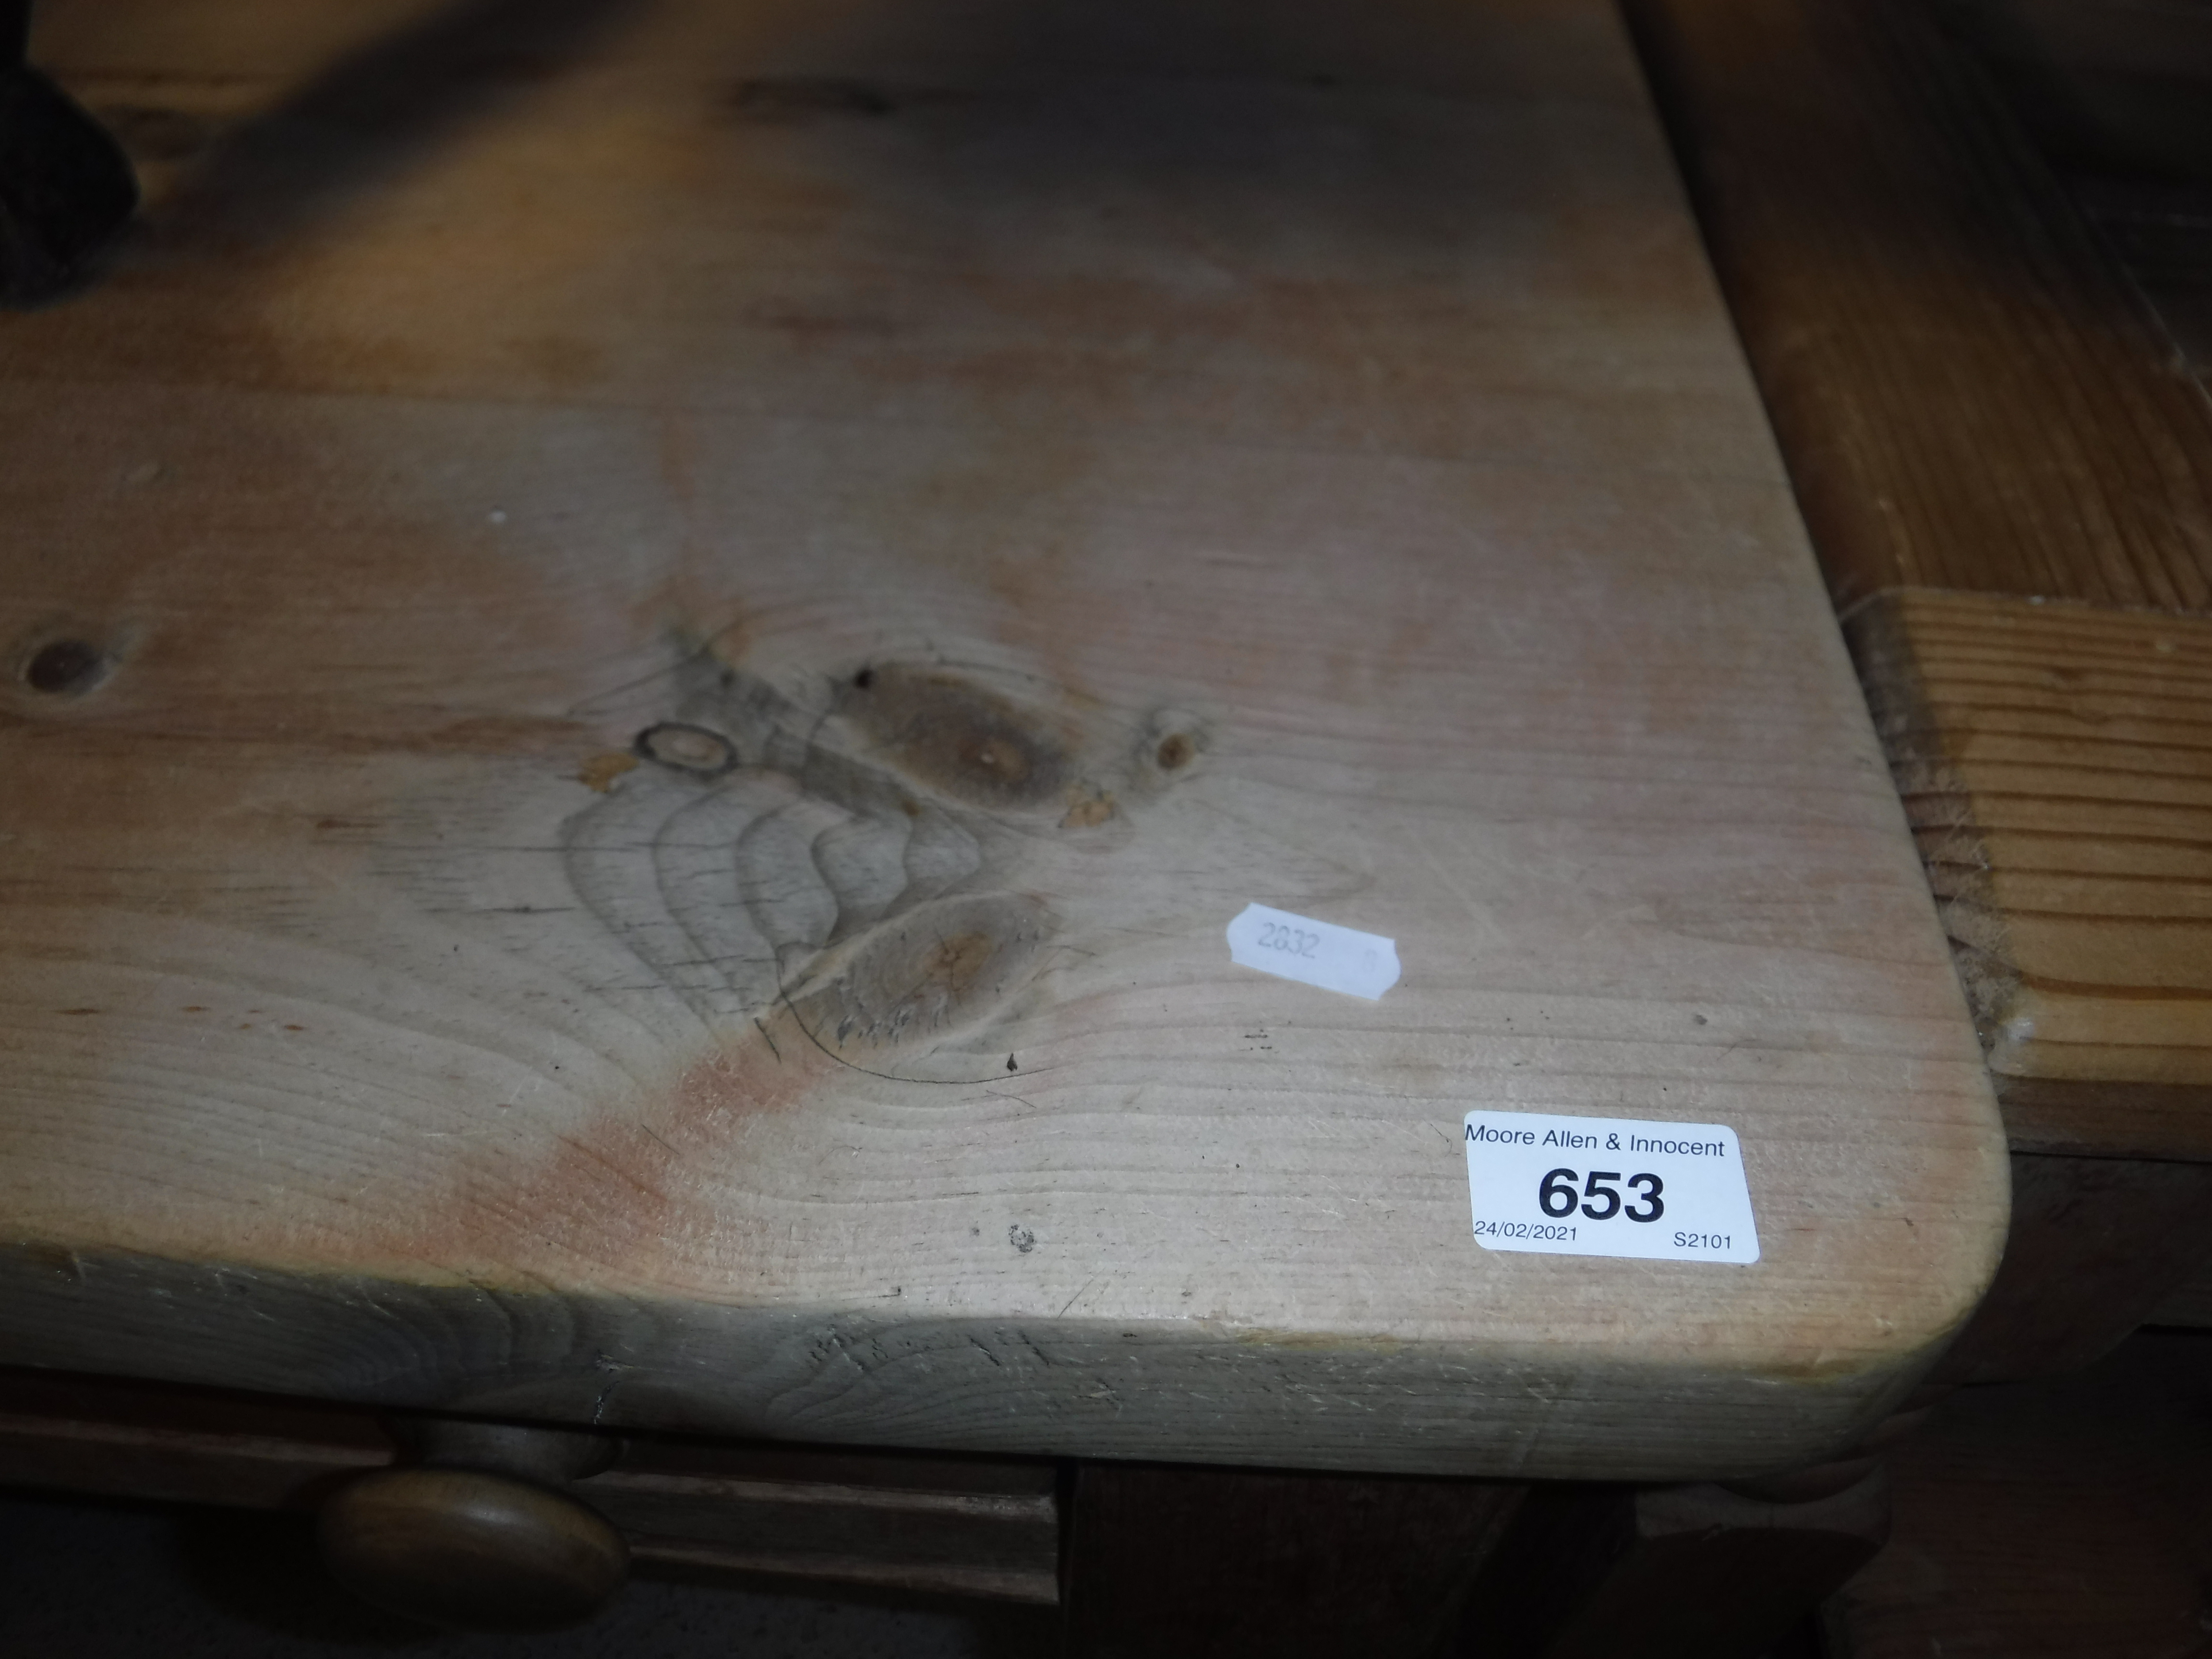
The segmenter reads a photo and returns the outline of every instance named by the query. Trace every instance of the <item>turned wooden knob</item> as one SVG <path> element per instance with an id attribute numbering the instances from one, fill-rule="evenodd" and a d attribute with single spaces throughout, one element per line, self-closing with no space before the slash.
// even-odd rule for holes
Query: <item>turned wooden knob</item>
<path id="1" fill-rule="evenodd" d="M 415 1466 L 370 1474 L 342 1487 L 323 1507 L 319 1528 L 323 1557 L 334 1575 L 356 1595 L 401 1614 L 451 1628 L 542 1630 L 577 1621 L 596 1610 L 623 1583 L 629 1559 L 624 1540 L 606 1521 L 574 1498 L 526 1480 L 479 1469 Z"/>

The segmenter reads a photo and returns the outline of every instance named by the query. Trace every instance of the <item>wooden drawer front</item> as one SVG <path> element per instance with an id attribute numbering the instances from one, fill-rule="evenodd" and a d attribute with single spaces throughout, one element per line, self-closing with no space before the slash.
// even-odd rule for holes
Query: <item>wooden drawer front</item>
<path id="1" fill-rule="evenodd" d="M 626 1440 L 614 1465 L 570 1489 L 623 1532 L 636 1558 L 703 1568 L 1049 1605 L 1059 1601 L 1060 1528 L 1057 1466 L 1048 1462 L 915 1457 L 737 1446 L 659 1437 Z M 313 1509 L 344 1479 L 398 1462 L 400 1443 L 377 1413 L 356 1407 L 301 1404 L 135 1384 L 16 1373 L 0 1375 L 0 1483 L 158 1500 L 274 1509 Z"/>

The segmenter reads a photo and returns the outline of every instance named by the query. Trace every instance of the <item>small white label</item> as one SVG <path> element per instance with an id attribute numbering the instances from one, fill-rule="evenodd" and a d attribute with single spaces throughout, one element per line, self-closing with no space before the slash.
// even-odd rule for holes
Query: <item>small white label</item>
<path id="1" fill-rule="evenodd" d="M 1375 1000 L 1398 981 L 1401 970 L 1393 939 L 1251 903 L 1227 926 L 1227 938 L 1234 963 L 1328 990 Z"/>
<path id="2" fill-rule="evenodd" d="M 1494 1250 L 1749 1264 L 1761 1255 L 1736 1133 L 1723 1126 L 1480 1111 L 1466 1115 L 1464 1136 L 1475 1237 L 1482 1247 Z"/>

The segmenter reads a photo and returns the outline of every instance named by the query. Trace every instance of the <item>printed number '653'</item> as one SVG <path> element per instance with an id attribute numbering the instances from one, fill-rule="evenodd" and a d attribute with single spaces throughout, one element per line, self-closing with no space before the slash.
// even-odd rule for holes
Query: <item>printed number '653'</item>
<path id="1" fill-rule="evenodd" d="M 1620 1172 L 1593 1170 L 1583 1178 L 1573 1169 L 1561 1168 L 1549 1171 L 1539 1184 L 1539 1201 L 1545 1214 L 1557 1218 L 1571 1213 L 1579 1204 L 1583 1215 L 1599 1221 L 1620 1214 L 1638 1224 L 1656 1221 L 1665 1213 L 1662 1179 L 1654 1174 L 1640 1173 L 1628 1177 L 1628 1185 L 1640 1194 L 1642 1204 L 1624 1208 L 1620 1191 L 1612 1184 L 1623 1179 Z M 1574 1184 L 1579 1178 L 1584 1181 L 1579 1191 Z"/>

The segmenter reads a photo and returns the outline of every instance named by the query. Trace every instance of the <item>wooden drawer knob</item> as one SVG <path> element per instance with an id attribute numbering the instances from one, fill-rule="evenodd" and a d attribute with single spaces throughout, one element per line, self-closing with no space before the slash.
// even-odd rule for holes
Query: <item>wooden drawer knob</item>
<path id="1" fill-rule="evenodd" d="M 629 1559 L 623 1539 L 607 1522 L 574 1498 L 526 1480 L 477 1469 L 416 1467 L 378 1472 L 349 1483 L 324 1504 L 319 1528 L 323 1557 L 334 1575 L 356 1595 L 402 1614 L 448 1627 L 521 1630 L 550 1628 L 587 1618 L 621 1585 Z"/>

